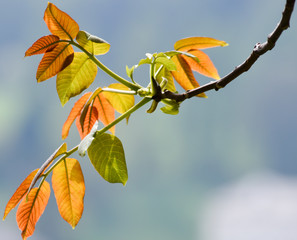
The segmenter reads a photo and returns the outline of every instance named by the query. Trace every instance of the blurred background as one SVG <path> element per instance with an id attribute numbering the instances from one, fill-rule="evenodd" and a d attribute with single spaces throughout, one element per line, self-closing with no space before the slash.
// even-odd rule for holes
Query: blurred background
<path id="1" fill-rule="evenodd" d="M 297 229 L 297 78 L 296 56 L 297 28 L 297 15 L 294 11 L 291 22 L 291 28 L 282 35 L 274 50 L 261 57 L 249 71 L 220 91 L 207 93 L 208 99 L 192 99 L 183 103 L 178 116 L 165 115 L 160 110 L 150 115 L 146 113 L 148 106 L 133 114 L 127 126 L 124 122 L 117 126 L 116 134 L 121 140 L 124 146 L 129 175 L 127 186 L 106 183 L 97 173 L 87 158 L 78 158 L 82 166 L 86 185 L 85 207 L 82 219 L 74 230 L 60 217 L 52 194 L 47 208 L 37 225 L 32 240 L 128 239 L 157 240 L 229 240 L 296 239 Z M 228 47 L 205 50 L 216 65 L 221 76 L 227 74 L 248 57 L 257 42 L 264 42 L 279 21 L 286 0 L 197 0 L 146 1 L 118 0 L 74 0 L 70 1 L 52 1 L 57 7 L 66 12 L 85 30 L 106 40 L 112 45 L 109 54 L 100 57 L 101 61 L 122 76 L 126 76 L 125 67 L 134 65 L 148 53 L 171 50 L 176 40 L 190 36 L 204 36 L 216 38 L 228 42 Z M 0 11 L 1 29 L 0 48 L 0 204 L 0 212 L 2 216 L 7 202 L 22 180 L 34 169 L 38 168 L 62 142 L 61 137 L 62 126 L 77 98 L 73 99 L 62 108 L 55 89 L 55 77 L 37 85 L 35 74 L 41 56 L 24 58 L 25 52 L 39 37 L 50 34 L 42 18 L 48 1 L 2 1 Z M 15 219 L 15 209 L 0 226 L 1 239 L 21 239 Z M 110 85 L 111 79 L 100 70 L 92 87 Z M 79 137 L 74 126 L 66 143 L 70 148 L 79 142 Z M 136 73 L 136 81 L 146 86 L 148 73 L 145 68 Z M 211 80 L 197 75 L 197 79 L 201 85 Z"/>

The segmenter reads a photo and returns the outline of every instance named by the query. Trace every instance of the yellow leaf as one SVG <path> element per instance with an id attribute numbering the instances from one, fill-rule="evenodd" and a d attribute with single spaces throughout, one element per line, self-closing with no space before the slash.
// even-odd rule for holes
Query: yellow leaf
<path id="1" fill-rule="evenodd" d="M 192 58 L 185 55 L 182 55 L 182 56 L 187 62 L 192 70 L 196 71 L 201 74 L 206 76 L 209 77 L 213 78 L 217 80 L 220 79 L 218 72 L 214 65 L 208 56 L 208 55 L 201 51 L 196 49 L 194 50 L 190 50 L 187 52 L 195 56 L 199 59 L 199 62 L 196 61 Z"/>
<path id="2" fill-rule="evenodd" d="M 186 90 L 190 90 L 196 88 L 200 86 L 198 82 L 197 82 L 191 69 L 187 62 L 179 55 L 177 55 L 172 57 L 172 60 L 175 62 L 177 70 L 171 72 L 176 81 L 180 84 L 180 86 Z M 201 94 L 199 94 L 198 97 L 204 97 L 205 99 L 206 95 L 203 93 Z"/>
<path id="3" fill-rule="evenodd" d="M 115 110 L 122 114 L 123 113 L 130 109 L 130 108 L 134 106 L 134 97 L 133 95 L 129 95 L 118 93 L 109 92 L 105 91 L 107 92 L 103 92 L 104 97 L 109 101 Z M 124 85 L 120 83 L 115 83 L 108 86 L 112 89 L 125 90 L 130 90 L 129 88 Z"/>
<path id="4" fill-rule="evenodd" d="M 84 31 L 79 31 L 79 32 L 76 38 L 77 42 L 89 52 L 94 55 L 102 55 L 108 52 L 110 48 L 110 44 L 108 43 L 104 40 L 98 37 L 92 35 Z"/>
<path id="5" fill-rule="evenodd" d="M 67 40 L 74 39 L 79 31 L 79 26 L 69 15 L 57 8 L 54 4 L 50 3 L 48 3 L 48 5 L 45 11 L 44 16 L 44 20 L 48 27 L 51 33 L 57 36 L 61 39 L 65 39 Z"/>
<path id="6" fill-rule="evenodd" d="M 85 104 L 89 98 L 91 96 L 92 92 L 87 92 L 89 93 L 85 93 L 74 105 L 68 117 L 63 126 L 62 131 L 62 139 L 68 138 L 67 137 L 69 133 L 70 128 L 72 124 L 78 115 L 80 115 L 81 112 Z"/>
<path id="7" fill-rule="evenodd" d="M 97 66 L 85 53 L 79 52 L 74 53 L 74 58 L 71 64 L 62 71 L 58 73 L 56 81 L 56 86 L 57 90 L 62 106 L 71 98 L 79 94 L 90 86 L 94 80 L 96 76 L 97 72 Z"/>
<path id="8" fill-rule="evenodd" d="M 27 192 L 29 188 L 34 177 L 38 171 L 38 169 L 36 169 L 28 175 L 25 179 L 20 185 L 15 192 L 8 202 L 5 209 L 3 219 L 4 220 L 11 210 L 17 205 Z"/>
<path id="9" fill-rule="evenodd" d="M 174 48 L 175 50 L 180 51 L 187 51 L 191 49 L 202 49 L 216 47 L 220 46 L 224 47 L 229 45 L 226 42 L 214 39 L 215 38 L 201 37 L 188 37 L 190 38 L 185 38 L 180 40 L 175 43 Z"/>
<path id="10" fill-rule="evenodd" d="M 49 36 L 44 36 L 39 39 L 35 42 L 33 44 L 30 48 L 26 51 L 25 56 L 31 56 L 33 55 L 45 53 L 45 52 L 53 50 L 55 46 L 59 43 L 59 37 L 58 37 L 54 35 L 47 35 Z"/>
<path id="11" fill-rule="evenodd" d="M 19 227 L 22 232 L 22 236 L 24 240 L 25 239 L 33 234 L 35 229 L 35 226 L 40 217 L 43 213 L 45 209 L 49 199 L 50 195 L 50 186 L 48 182 L 44 181 L 41 187 L 39 188 L 33 188 L 29 193 L 27 198 L 25 197 L 20 204 L 17 211 L 16 216 L 17 223 Z"/>
<path id="12" fill-rule="evenodd" d="M 83 174 L 79 163 L 76 159 L 70 158 L 65 159 L 67 160 L 62 161 L 54 168 L 52 178 L 52 185 L 58 207 L 60 214 L 64 220 L 70 224 L 74 228 L 78 223 L 82 215 L 84 207 L 85 186 Z"/>
<path id="13" fill-rule="evenodd" d="M 61 71 L 67 67 L 73 60 L 74 52 L 72 46 L 68 43 L 60 42 L 52 51 L 48 52 L 45 53 L 38 67 L 36 75 L 37 81 L 40 82 L 44 81 L 54 76 Z"/>

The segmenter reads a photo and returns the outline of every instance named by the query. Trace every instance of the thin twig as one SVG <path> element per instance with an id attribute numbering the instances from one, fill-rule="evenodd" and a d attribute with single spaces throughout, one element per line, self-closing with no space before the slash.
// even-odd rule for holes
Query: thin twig
<path id="1" fill-rule="evenodd" d="M 251 54 L 242 64 L 238 66 L 231 72 L 219 80 L 211 82 L 199 87 L 180 94 L 173 93 L 169 91 L 165 91 L 162 95 L 162 98 L 166 98 L 175 100 L 181 102 L 187 99 L 195 96 L 202 93 L 213 89 L 218 90 L 224 87 L 243 73 L 249 70 L 252 66 L 258 59 L 261 55 L 265 54 L 269 50 L 273 49 L 277 41 L 283 32 L 285 30 L 290 27 L 290 21 L 293 10 L 294 10 L 295 0 L 287 0 L 280 22 L 277 25 L 275 29 L 272 33 L 268 35 L 267 41 L 263 43 L 257 43 L 254 48 Z"/>

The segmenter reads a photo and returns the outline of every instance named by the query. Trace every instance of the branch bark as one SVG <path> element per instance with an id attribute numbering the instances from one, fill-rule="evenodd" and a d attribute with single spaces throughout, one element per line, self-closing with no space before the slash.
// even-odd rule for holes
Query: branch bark
<path id="1" fill-rule="evenodd" d="M 218 90 L 224 87 L 234 80 L 243 73 L 248 71 L 261 55 L 265 54 L 268 51 L 273 49 L 277 41 L 283 32 L 285 30 L 290 27 L 290 21 L 293 10 L 294 10 L 295 0 L 287 0 L 285 7 L 283 11 L 281 19 L 272 33 L 268 35 L 267 41 L 263 43 L 257 43 L 249 57 L 241 64 L 237 66 L 234 70 L 219 80 L 217 81 L 213 81 L 197 88 L 188 91 L 180 94 L 178 94 L 168 91 L 164 91 L 162 94 L 162 99 L 165 98 L 174 100 L 178 102 L 182 102 L 186 99 L 191 98 L 197 95 L 210 90 Z"/>

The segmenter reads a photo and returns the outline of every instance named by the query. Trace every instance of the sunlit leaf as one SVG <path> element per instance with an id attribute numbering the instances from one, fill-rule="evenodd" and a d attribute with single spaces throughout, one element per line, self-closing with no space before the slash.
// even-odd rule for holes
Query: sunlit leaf
<path id="1" fill-rule="evenodd" d="M 93 106 L 97 108 L 99 116 L 99 120 L 106 126 L 115 120 L 115 111 L 113 107 L 109 102 L 104 96 L 103 93 L 100 93 L 96 98 L 94 102 Z M 115 132 L 115 126 L 109 129 L 110 132 L 114 134 Z"/>
<path id="2" fill-rule="evenodd" d="M 201 74 L 205 75 L 205 76 L 213 78 L 217 80 L 220 79 L 219 75 L 216 68 L 208 56 L 208 55 L 203 52 L 199 50 L 195 49 L 196 50 L 190 50 L 187 52 L 195 56 L 199 59 L 199 62 L 198 62 L 191 58 L 183 55 L 182 56 L 187 62 L 192 70 L 196 71 Z"/>
<path id="3" fill-rule="evenodd" d="M 26 51 L 25 56 L 31 56 L 33 55 L 45 53 L 47 51 L 51 51 L 59 42 L 59 37 L 58 37 L 54 35 L 47 35 L 49 36 L 44 36 L 39 39 L 35 42 L 33 44 L 30 48 Z"/>
<path id="4" fill-rule="evenodd" d="M 32 189 L 40 177 L 48 167 L 54 160 L 55 159 L 66 152 L 67 150 L 67 144 L 65 143 L 63 143 L 59 148 L 55 150 L 55 151 L 43 164 L 39 169 L 35 176 L 34 177 L 32 181 L 28 190 L 29 192 Z"/>
<path id="5" fill-rule="evenodd" d="M 74 58 L 71 64 L 62 71 L 58 73 L 56 81 L 56 86 L 57 90 L 62 106 L 71 98 L 79 94 L 90 86 L 94 80 L 96 76 L 97 72 L 97 67 L 95 63 L 85 54 L 81 52 L 77 52 L 74 54 Z"/>
<path id="6" fill-rule="evenodd" d="M 38 67 L 36 77 L 38 82 L 41 82 L 50 78 L 54 76 L 61 71 L 67 67 L 73 61 L 74 53 L 72 46 L 68 43 L 60 42 L 52 51 L 48 52 L 45 53 Z"/>
<path id="7" fill-rule="evenodd" d="M 179 55 L 177 55 L 171 58 L 175 62 L 177 70 L 171 72 L 176 81 L 186 90 L 190 90 L 196 88 L 200 86 L 198 82 L 197 82 L 191 69 L 187 62 Z M 198 95 L 200 97 L 205 97 L 207 96 L 203 93 Z"/>
<path id="8" fill-rule="evenodd" d="M 166 57 L 158 57 L 157 59 L 156 57 L 155 63 L 159 63 L 163 65 L 166 69 L 167 67 L 167 70 L 172 71 L 176 70 L 176 67 L 174 62 L 170 59 Z"/>
<path id="9" fill-rule="evenodd" d="M 134 66 L 137 67 L 144 64 L 151 64 L 152 62 L 152 60 L 149 56 L 148 58 L 142 59 L 139 61 L 138 65 Z"/>
<path id="10" fill-rule="evenodd" d="M 126 67 L 126 72 L 128 77 L 132 80 L 133 80 L 133 74 L 136 66 L 135 65 L 130 68 L 127 66 Z"/>
<path id="11" fill-rule="evenodd" d="M 174 49 L 180 51 L 187 51 L 193 49 L 202 49 L 216 47 L 221 46 L 223 47 L 228 45 L 226 42 L 214 39 L 215 38 L 201 37 L 188 37 L 190 38 L 185 38 L 178 41 L 174 44 Z"/>
<path id="12" fill-rule="evenodd" d="M 81 127 L 80 127 L 82 132 L 84 131 L 84 127 L 85 121 L 86 116 L 89 110 L 90 105 L 92 104 L 94 100 L 101 91 L 102 93 L 102 88 L 100 87 L 98 87 L 91 95 L 88 99 L 83 107 L 83 108 L 80 115 L 79 120 Z M 80 130 L 79 131 L 80 133 Z"/>
<path id="13" fill-rule="evenodd" d="M 127 167 L 126 164 L 124 150 L 121 142 L 116 136 L 105 133 L 101 134 L 97 134 L 91 145 L 88 149 L 88 155 L 91 161 L 95 168 L 102 177 L 107 181 L 111 183 L 121 183 L 125 185 L 128 179 Z"/>
<path id="14" fill-rule="evenodd" d="M 16 206 L 25 195 L 27 192 L 34 177 L 38 171 L 38 169 L 36 169 L 28 175 L 25 179 L 20 185 L 15 192 L 8 202 L 5 209 L 3 219 L 4 220 L 11 210 L 16 207 Z"/>
<path id="15" fill-rule="evenodd" d="M 29 193 L 27 198 L 23 198 L 18 208 L 16 215 L 17 224 L 22 232 L 22 236 L 24 240 L 25 239 L 33 234 L 35 229 L 35 226 L 40 217 L 44 211 L 48 202 L 48 200 L 50 196 L 50 186 L 48 182 L 44 181 L 41 187 L 39 188 L 33 188 Z"/>
<path id="16" fill-rule="evenodd" d="M 130 109 L 130 108 L 134 106 L 134 96 L 132 95 L 123 94 L 110 92 L 105 91 L 107 92 L 103 92 L 104 97 L 109 101 L 115 110 L 122 114 L 123 113 Z M 108 86 L 112 89 L 125 90 L 130 90 L 129 88 L 124 85 L 120 83 L 114 83 Z"/>
<path id="17" fill-rule="evenodd" d="M 76 119 L 76 126 L 80 135 L 81 139 L 85 138 L 90 132 L 92 128 L 96 122 L 99 118 L 99 116 L 98 109 L 91 104 L 88 109 L 88 111 L 84 119 L 83 128 L 82 128 L 80 120 L 81 119 L 79 115 Z"/>
<path id="18" fill-rule="evenodd" d="M 174 83 L 174 81 L 171 72 L 169 70 L 159 63 L 160 64 L 156 63 L 158 64 L 155 64 L 155 71 L 156 75 L 155 78 L 159 84 L 163 81 L 164 78 L 168 81 L 166 87 L 164 88 L 172 92 L 175 92 L 176 90 Z M 175 67 L 176 69 L 176 66 Z"/>
<path id="19" fill-rule="evenodd" d="M 100 55 L 104 54 L 108 52 L 110 48 L 110 44 L 108 43 L 104 40 L 98 37 L 92 35 L 84 31 L 79 31 L 79 32 L 76 38 L 77 42 L 89 52 L 94 55 Z"/>
<path id="20" fill-rule="evenodd" d="M 180 104 L 174 101 L 173 101 L 169 104 L 165 104 L 165 106 L 161 108 L 160 108 L 164 113 L 172 115 L 177 115 L 179 112 L 179 108 Z"/>
<path id="21" fill-rule="evenodd" d="M 54 168 L 52 176 L 52 185 L 58 207 L 59 212 L 63 219 L 67 222 L 74 228 L 78 223 L 82 215 L 84 207 L 85 184 L 83 174 L 79 162 L 75 159 L 71 158 L 67 158 L 63 161 L 62 161 Z"/>
<path id="22" fill-rule="evenodd" d="M 92 94 L 92 92 L 87 92 L 89 93 L 85 93 L 74 105 L 68 117 L 63 126 L 62 131 L 62 139 L 63 139 L 67 138 L 70 128 L 72 124 L 78 115 L 80 115 L 81 111 L 83 108 L 85 104 L 88 99 Z"/>
<path id="23" fill-rule="evenodd" d="M 66 13 L 57 8 L 54 4 L 50 3 L 48 3 L 48 5 L 45 11 L 44 16 L 44 20 L 48 27 L 48 28 L 52 34 L 57 36 L 61 39 L 74 39 L 79 31 L 79 25 Z"/>

